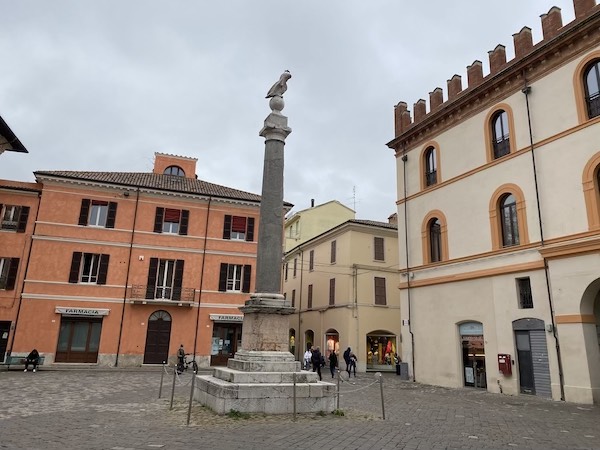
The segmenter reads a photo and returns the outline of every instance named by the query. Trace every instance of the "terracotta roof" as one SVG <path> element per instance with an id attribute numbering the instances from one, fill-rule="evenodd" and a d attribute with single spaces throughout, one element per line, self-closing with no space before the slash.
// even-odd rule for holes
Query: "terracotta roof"
<path id="1" fill-rule="evenodd" d="M 13 132 L 5 121 L 0 116 L 0 135 L 5 138 L 10 147 L 5 150 L 18 152 L 29 153 L 25 147 Z"/>
<path id="2" fill-rule="evenodd" d="M 254 202 L 260 202 L 261 196 L 259 195 L 219 185 L 197 179 L 144 172 L 96 172 L 74 171 L 37 171 L 33 174 L 37 177 L 42 176 L 49 176 L 68 179 L 73 179 L 126 186 L 137 187 L 184 193 L 242 200 Z M 285 201 L 284 206 L 294 206 Z"/>
<path id="3" fill-rule="evenodd" d="M 397 224 L 385 222 L 374 221 L 370 220 L 365 220 L 353 219 L 346 222 L 349 223 L 354 223 L 361 224 L 369 226 L 382 227 L 382 228 L 393 229 L 397 230 Z"/>

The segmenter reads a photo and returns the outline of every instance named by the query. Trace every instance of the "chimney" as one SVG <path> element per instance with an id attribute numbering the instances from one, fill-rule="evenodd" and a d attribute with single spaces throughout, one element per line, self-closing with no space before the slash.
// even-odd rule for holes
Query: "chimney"
<path id="1" fill-rule="evenodd" d="M 525 26 L 517 33 L 513 34 L 513 38 L 515 53 L 515 58 L 518 59 L 522 57 L 531 51 L 533 47 L 533 40 L 531 31 L 531 28 Z"/>
<path id="2" fill-rule="evenodd" d="M 426 113 L 426 103 L 424 99 L 419 99 L 414 105 L 413 112 L 414 110 L 414 121 L 415 123 L 419 122 L 425 117 Z"/>
<path id="3" fill-rule="evenodd" d="M 504 45 L 498 44 L 493 51 L 488 52 L 489 57 L 490 71 L 490 75 L 494 75 L 500 71 L 506 63 L 506 54 Z"/>
<path id="4" fill-rule="evenodd" d="M 407 111 L 407 106 L 406 102 L 399 102 L 394 108 L 394 118 L 395 132 L 395 136 L 399 136 L 406 128 L 403 122 L 403 113 Z"/>
<path id="5" fill-rule="evenodd" d="M 398 220 L 397 213 L 392 213 L 388 218 L 388 223 L 391 224 L 396 224 L 397 226 Z"/>
<path id="6" fill-rule="evenodd" d="M 315 205 L 315 200 L 313 199 L 311 199 L 311 207 L 312 209 Z"/>
<path id="7" fill-rule="evenodd" d="M 540 16 L 542 24 L 543 38 L 545 40 L 551 39 L 557 35 L 559 31 L 562 26 L 562 22 L 561 9 L 555 6 L 550 9 L 548 13 Z"/>
<path id="8" fill-rule="evenodd" d="M 407 130 L 410 126 L 412 122 L 410 111 L 406 110 L 407 111 L 402 112 L 401 119 L 403 130 Z"/>
<path id="9" fill-rule="evenodd" d="M 573 0 L 574 6 L 575 16 L 575 20 L 581 19 L 587 15 L 596 5 L 596 0 Z"/>
<path id="10" fill-rule="evenodd" d="M 461 76 L 456 74 L 449 80 L 447 80 L 448 97 L 448 101 L 453 99 L 462 91 L 462 87 Z"/>
<path id="11" fill-rule="evenodd" d="M 443 101 L 443 92 L 441 88 L 437 87 L 431 92 L 429 94 L 430 112 L 431 112 L 437 109 L 442 105 Z"/>
<path id="12" fill-rule="evenodd" d="M 469 66 L 467 66 L 467 72 L 468 86 L 469 88 L 474 87 L 478 85 L 482 82 L 483 78 L 483 74 L 482 61 L 476 60 Z"/>

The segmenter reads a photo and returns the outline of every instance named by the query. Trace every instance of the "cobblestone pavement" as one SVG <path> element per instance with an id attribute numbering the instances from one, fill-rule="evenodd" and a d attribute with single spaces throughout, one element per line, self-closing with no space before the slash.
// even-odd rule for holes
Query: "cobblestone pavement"
<path id="1" fill-rule="evenodd" d="M 447 389 L 402 381 L 394 374 L 383 374 L 386 419 L 382 420 L 381 391 L 373 374 L 362 374 L 341 385 L 340 408 L 344 416 L 318 414 L 293 417 L 252 414 L 247 417 L 218 416 L 197 404 L 193 404 L 189 427 L 187 421 L 191 375 L 186 373 L 177 380 L 172 411 L 169 406 L 173 376 L 165 374 L 161 400 L 158 398 L 161 371 L 115 370 L 81 370 L 57 371 L 43 369 L 37 372 L 0 371 L 0 449 L 193 449 L 369 449 L 533 449 L 600 449 L 600 407 L 549 401 L 529 396 L 506 396 L 473 389 Z"/>

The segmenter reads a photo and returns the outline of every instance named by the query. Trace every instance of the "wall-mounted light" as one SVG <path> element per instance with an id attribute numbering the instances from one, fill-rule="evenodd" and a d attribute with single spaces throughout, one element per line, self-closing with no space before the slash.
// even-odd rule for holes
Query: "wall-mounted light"
<path id="1" fill-rule="evenodd" d="M 139 261 L 144 261 L 144 257 L 145 256 L 141 255 L 138 257 Z"/>

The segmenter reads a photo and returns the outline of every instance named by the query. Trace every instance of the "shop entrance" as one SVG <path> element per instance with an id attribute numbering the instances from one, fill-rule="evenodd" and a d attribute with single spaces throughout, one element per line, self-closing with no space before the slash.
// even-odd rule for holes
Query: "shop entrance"
<path id="1" fill-rule="evenodd" d="M 395 371 L 394 357 L 397 352 L 396 347 L 396 336 L 391 333 L 391 332 L 383 330 L 378 330 L 372 332 L 367 335 L 366 350 L 367 350 L 366 361 L 366 369 L 369 371 Z"/>
<path id="2" fill-rule="evenodd" d="M 483 325 L 477 321 L 460 324 L 459 328 L 461 340 L 461 344 L 463 367 L 464 385 L 479 388 L 487 388 L 484 341 L 483 330 Z"/>
<path id="3" fill-rule="evenodd" d="M 154 312 L 148 319 L 148 324 L 146 341 L 143 364 L 161 364 L 168 360 L 171 328 L 172 323 L 170 314 L 162 310 Z"/>
<path id="4" fill-rule="evenodd" d="M 102 318 L 80 317 L 74 317 L 62 316 L 61 321 L 58 344 L 55 359 L 56 362 L 78 363 L 96 363 L 97 359 L 102 325 Z"/>
<path id="5" fill-rule="evenodd" d="M 11 321 L 0 321 L 0 361 L 4 361 L 7 347 L 10 329 Z"/>
<path id="6" fill-rule="evenodd" d="M 329 361 L 329 355 L 333 352 L 339 355 L 339 350 L 340 346 L 339 341 L 339 333 L 334 329 L 328 329 L 325 336 L 326 341 L 325 346 L 325 350 L 322 354 L 327 362 Z"/>
<path id="7" fill-rule="evenodd" d="M 549 365 L 545 326 L 543 320 L 532 318 L 527 318 L 513 321 L 513 328 L 515 335 L 520 392 L 524 394 L 530 394 L 550 398 L 551 394 L 550 372 Z"/>
<path id="8" fill-rule="evenodd" d="M 233 357 L 237 351 L 238 348 L 241 348 L 242 328 L 242 324 L 236 323 L 214 323 L 213 328 L 211 355 L 211 366 L 226 366 L 228 359 Z"/>

